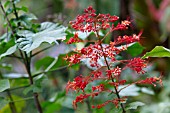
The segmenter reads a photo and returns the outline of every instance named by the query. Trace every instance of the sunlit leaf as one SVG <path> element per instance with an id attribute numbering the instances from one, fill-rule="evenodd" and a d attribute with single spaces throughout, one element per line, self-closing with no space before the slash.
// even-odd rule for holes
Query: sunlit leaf
<path id="1" fill-rule="evenodd" d="M 154 49 L 149 52 L 146 53 L 142 58 L 144 59 L 150 57 L 170 57 L 170 50 L 162 46 L 156 46 Z"/>

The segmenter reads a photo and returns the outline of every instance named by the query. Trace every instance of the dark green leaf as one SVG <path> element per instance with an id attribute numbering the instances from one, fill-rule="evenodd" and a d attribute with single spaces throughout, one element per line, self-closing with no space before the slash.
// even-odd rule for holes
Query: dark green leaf
<path id="1" fill-rule="evenodd" d="M 156 46 L 154 49 L 149 52 L 146 53 L 142 58 L 144 59 L 150 57 L 170 57 L 170 50 L 162 46 Z"/>
<path id="2" fill-rule="evenodd" d="M 135 57 L 141 54 L 144 49 L 144 47 L 140 45 L 141 44 L 137 42 L 135 43 L 134 43 L 128 47 L 127 52 L 128 53 L 132 56 Z"/>
<path id="3" fill-rule="evenodd" d="M 142 102 L 140 102 L 136 101 L 138 102 L 133 102 L 129 104 L 126 108 L 126 110 L 133 109 L 137 109 L 137 107 L 146 105 Z"/>
<path id="4" fill-rule="evenodd" d="M 9 7 L 6 12 L 6 15 L 8 15 L 12 13 L 13 13 L 13 8 Z"/>
<path id="5" fill-rule="evenodd" d="M 0 92 L 4 92 L 3 91 L 10 88 L 10 84 L 8 79 L 1 79 L 0 82 Z"/>
<path id="6" fill-rule="evenodd" d="M 36 69 L 39 70 L 41 67 L 44 71 L 54 60 L 54 58 L 49 56 L 46 57 L 45 57 L 42 59 L 38 60 L 35 64 Z"/>

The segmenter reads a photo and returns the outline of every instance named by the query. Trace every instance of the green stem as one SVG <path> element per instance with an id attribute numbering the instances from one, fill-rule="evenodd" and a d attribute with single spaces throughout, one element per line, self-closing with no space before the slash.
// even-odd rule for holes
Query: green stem
<path id="1" fill-rule="evenodd" d="M 25 53 L 27 52 L 24 52 L 25 56 L 26 64 L 25 65 L 29 78 L 30 81 L 30 85 L 33 85 L 34 83 L 33 78 L 31 72 L 30 64 L 31 60 L 31 58 L 28 58 L 27 54 Z M 36 106 L 36 107 L 39 112 L 39 113 L 43 113 L 40 103 L 38 97 L 38 93 L 33 93 L 34 99 Z"/>

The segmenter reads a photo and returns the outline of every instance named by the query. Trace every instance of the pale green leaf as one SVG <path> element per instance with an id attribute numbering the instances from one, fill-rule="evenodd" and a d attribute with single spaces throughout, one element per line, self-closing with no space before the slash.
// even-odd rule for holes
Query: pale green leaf
<path id="1" fill-rule="evenodd" d="M 142 102 L 140 102 L 136 101 L 138 102 L 133 102 L 129 104 L 126 108 L 126 110 L 131 109 L 137 109 L 137 107 L 146 105 Z"/>
<path id="2" fill-rule="evenodd" d="M 8 55 L 11 55 L 13 53 L 17 50 L 17 46 L 15 45 L 11 47 L 6 51 L 6 52 L 0 55 L 0 60 L 3 56 L 4 57 Z"/>
<path id="3" fill-rule="evenodd" d="M 120 96 L 138 96 L 139 95 L 139 90 L 141 89 L 135 85 L 131 85 L 127 87 L 127 85 L 121 85 L 118 87 L 119 90 L 121 90 L 119 94 Z M 124 88 L 125 86 L 126 88 Z M 123 87 L 124 89 L 122 89 Z M 122 90 L 121 89 L 122 89 Z"/>
<path id="4" fill-rule="evenodd" d="M 144 87 L 142 89 L 141 87 L 141 92 L 152 95 L 154 95 L 154 91 L 148 88 Z"/>
<path id="5" fill-rule="evenodd" d="M 8 101 L 6 99 L 2 98 L 0 98 L 0 109 L 2 109 L 7 103 L 8 105 Z"/>
<path id="6" fill-rule="evenodd" d="M 1 79 L 0 82 L 0 92 L 4 92 L 3 91 L 10 88 L 10 84 L 8 79 Z"/>
<path id="7" fill-rule="evenodd" d="M 37 48 L 44 42 L 50 43 L 50 44 L 54 42 L 56 42 L 56 40 L 65 40 L 66 32 L 65 34 L 66 27 L 58 25 L 59 24 L 55 24 L 50 22 L 44 22 L 43 24 L 42 22 L 39 32 L 35 33 L 31 32 L 32 31 L 28 31 L 22 30 L 24 31 L 19 31 L 17 34 L 20 36 L 25 37 L 25 39 L 22 38 L 17 40 L 17 41 L 19 44 L 20 49 L 27 52 L 28 53 Z"/>
<path id="8" fill-rule="evenodd" d="M 142 58 L 144 59 L 150 57 L 170 57 L 170 50 L 162 46 L 156 46 L 154 49 L 149 52 L 146 53 Z"/>

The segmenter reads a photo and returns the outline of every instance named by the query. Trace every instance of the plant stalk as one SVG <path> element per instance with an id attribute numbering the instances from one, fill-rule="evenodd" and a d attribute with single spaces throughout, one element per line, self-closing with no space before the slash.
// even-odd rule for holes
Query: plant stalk
<path id="1" fill-rule="evenodd" d="M 119 100 L 120 104 L 121 107 L 123 111 L 122 112 L 122 113 L 126 113 L 126 111 L 123 105 L 120 101 L 120 99 L 121 99 L 118 91 L 116 87 L 114 87 L 115 91 L 116 94 Z M 99 44 L 101 47 L 101 49 L 103 53 L 104 54 L 103 46 L 102 46 L 100 37 L 97 31 L 97 36 L 100 42 L 99 43 L 101 44 Z M 111 70 L 105 55 L 104 56 L 103 54 L 105 62 L 108 69 L 109 70 Z M 114 79 L 111 75 L 112 82 L 114 82 Z"/>
<path id="2" fill-rule="evenodd" d="M 17 113 L 16 107 L 14 102 L 13 101 L 13 97 L 12 99 L 11 92 L 8 90 L 6 90 L 8 96 L 10 100 L 9 105 L 12 113 Z"/>
<path id="3" fill-rule="evenodd" d="M 25 66 L 29 77 L 30 83 L 30 85 L 33 85 L 34 83 L 33 78 L 31 72 L 30 64 L 31 58 L 28 58 L 27 54 L 24 52 L 25 54 L 25 58 L 26 62 Z M 38 93 L 33 93 L 34 99 L 36 106 L 37 109 L 39 113 L 43 113 L 40 103 L 38 97 Z"/>
<path id="4" fill-rule="evenodd" d="M 23 54 L 21 50 L 20 49 L 20 53 L 25 65 L 25 67 L 27 71 L 29 77 L 30 85 L 33 85 L 34 83 L 33 78 L 31 73 L 31 69 L 30 65 L 31 61 L 31 54 L 29 58 L 28 56 L 25 51 L 23 56 Z M 36 106 L 37 109 L 39 113 L 43 113 L 40 103 L 38 97 L 38 93 L 33 93 L 34 99 Z M 14 0 L 12 0 L 12 2 L 14 10 L 14 14 L 17 20 L 19 20 L 19 18 L 18 14 L 16 10 L 16 6 L 15 5 Z M 18 23 L 18 29 L 20 27 L 20 23 Z"/>

